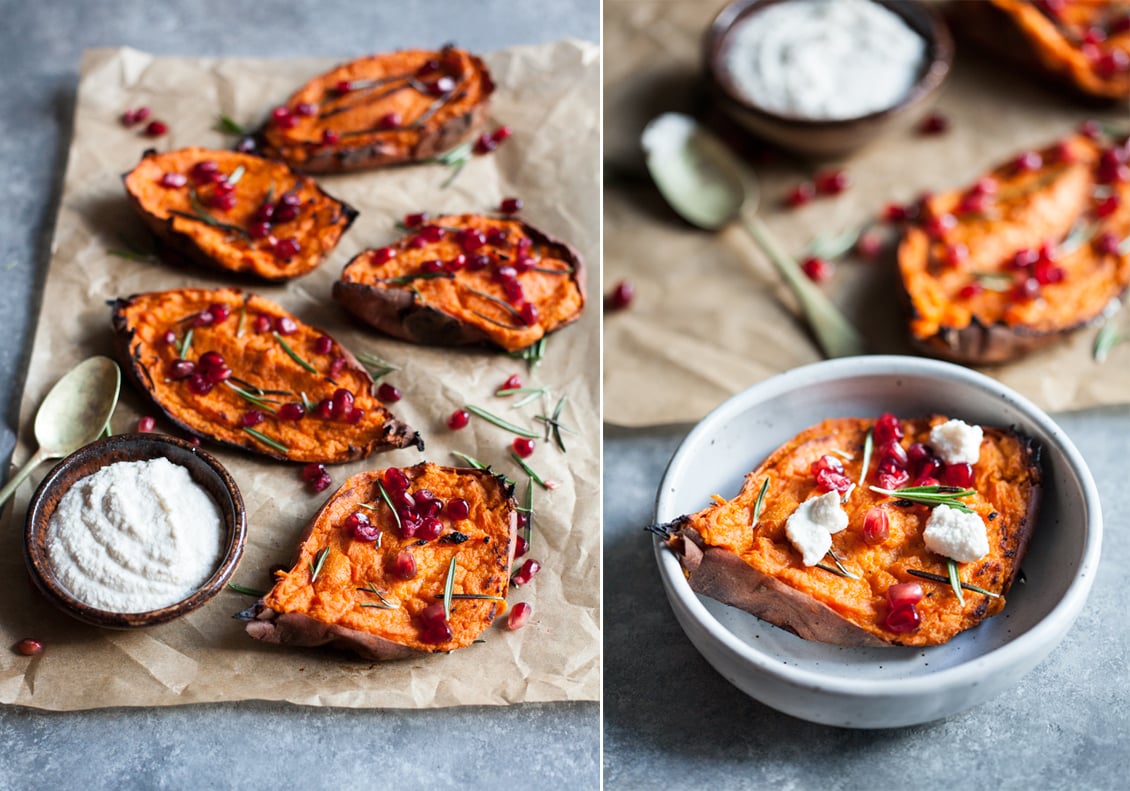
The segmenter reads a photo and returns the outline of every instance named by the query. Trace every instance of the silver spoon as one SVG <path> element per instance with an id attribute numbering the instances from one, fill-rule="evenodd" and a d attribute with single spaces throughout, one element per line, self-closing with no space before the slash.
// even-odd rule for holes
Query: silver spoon
<path id="1" fill-rule="evenodd" d="M 692 224 L 707 230 L 715 230 L 738 219 L 770 259 L 793 292 L 820 347 L 828 358 L 864 354 L 864 343 L 858 331 L 804 274 L 796 262 L 782 250 L 756 213 L 759 191 L 755 177 L 724 144 L 704 129 L 690 116 L 677 113 L 665 113 L 652 120 L 644 130 L 641 140 L 650 174 L 666 200 L 677 213 Z"/>
<path id="2" fill-rule="evenodd" d="M 97 439 L 103 432 L 116 406 L 120 388 L 120 370 L 114 361 L 104 356 L 95 356 L 84 361 L 67 373 L 52 387 L 38 410 L 34 425 L 34 433 L 38 448 L 33 456 L 23 465 L 0 491 L 0 507 L 11 496 L 26 477 L 44 461 L 62 458 Z"/>

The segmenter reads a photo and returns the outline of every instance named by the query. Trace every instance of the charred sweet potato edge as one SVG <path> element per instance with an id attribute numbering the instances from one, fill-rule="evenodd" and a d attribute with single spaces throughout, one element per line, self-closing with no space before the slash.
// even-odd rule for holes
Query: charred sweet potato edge
<path id="1" fill-rule="evenodd" d="M 784 520 L 809 496 L 822 493 L 808 471 L 809 462 L 833 447 L 854 457 L 843 463 L 847 477 L 859 481 L 863 444 L 872 419 L 839 418 L 807 429 L 772 453 L 767 460 L 747 476 L 740 495 L 660 526 L 695 592 L 737 607 L 808 640 L 851 646 L 938 645 L 1002 610 L 1036 525 L 1042 485 L 1039 445 L 1011 429 L 986 428 L 981 461 L 975 466 L 977 495 L 965 502 L 986 521 L 991 553 L 981 560 L 959 565 L 961 580 L 1000 594 L 998 599 L 966 590 L 963 608 L 948 585 L 920 579 L 908 573 L 911 568 L 946 577 L 946 559 L 926 550 L 920 535 L 930 507 L 908 504 L 858 486 L 848 500 L 849 527 L 833 536 L 833 548 L 848 569 L 863 576 L 855 581 L 816 567 L 804 567 L 799 554 L 784 535 Z M 918 581 L 927 595 L 918 606 L 923 624 L 913 632 L 897 634 L 885 629 L 886 589 L 894 583 Z M 891 521 L 891 536 L 877 548 L 862 539 L 862 520 L 868 509 L 877 506 L 885 508 Z M 907 433 L 902 445 L 928 437 L 929 427 L 945 420 L 940 416 L 901 422 Z M 749 527 L 757 496 L 767 476 L 770 482 L 756 532 Z M 879 460 L 872 456 L 867 482 L 874 483 Z"/>

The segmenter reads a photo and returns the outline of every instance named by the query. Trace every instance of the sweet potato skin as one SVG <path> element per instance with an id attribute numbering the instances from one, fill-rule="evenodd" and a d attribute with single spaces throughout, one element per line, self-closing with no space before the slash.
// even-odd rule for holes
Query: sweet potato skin
<path id="1" fill-rule="evenodd" d="M 333 250 L 359 213 L 352 206 L 329 195 L 314 180 L 296 173 L 282 163 L 244 153 L 196 148 L 188 148 L 162 153 L 147 150 L 138 166 L 122 176 L 130 205 L 157 239 L 175 254 L 196 265 L 270 282 L 282 281 L 305 275 L 317 267 Z M 243 175 L 235 185 L 236 206 L 228 211 L 202 207 L 213 218 L 232 228 L 220 230 L 192 217 L 197 213 L 188 196 L 211 190 L 213 186 L 196 184 L 190 175 L 193 165 L 206 160 L 217 163 L 219 171 L 228 175 L 243 167 Z M 254 222 L 256 211 L 268 200 L 277 201 L 283 193 L 294 193 L 303 203 L 294 221 L 273 223 L 270 236 L 254 240 L 247 231 Z M 285 261 L 274 254 L 271 240 L 295 238 L 301 247 L 298 254 Z M 184 176 L 187 184 L 173 188 L 160 186 L 160 179 L 166 172 Z"/>
<path id="2" fill-rule="evenodd" d="M 461 251 L 450 230 L 444 240 L 421 247 L 414 247 L 415 232 L 382 249 L 396 251 L 388 262 L 377 263 L 377 250 L 365 250 L 348 263 L 334 286 L 332 297 L 363 322 L 390 335 L 423 345 L 452 346 L 488 343 L 512 352 L 527 347 L 545 335 L 578 320 L 585 306 L 585 264 L 577 251 L 568 244 L 524 222 L 469 215 L 437 217 L 432 224 L 446 229 L 505 229 L 512 241 L 508 248 L 496 248 L 489 244 L 480 249 L 493 257 L 491 266 L 474 272 L 468 267 L 455 272 L 451 277 L 394 284 L 381 281 L 417 270 L 422 262 L 431 260 L 448 261 Z M 499 263 L 507 263 L 497 256 L 515 256 L 512 247 L 518 238 L 529 239 L 543 266 L 551 264 L 560 275 L 529 271 L 518 274 L 517 279 L 529 293 L 537 292 L 532 301 L 538 309 L 538 321 L 529 326 L 517 326 L 518 318 L 479 298 L 480 305 L 469 305 L 471 289 L 506 302 L 505 291 L 491 275 Z M 482 310 L 491 310 L 499 315 L 494 321 L 481 317 Z"/>
<path id="3" fill-rule="evenodd" d="M 1000 611 L 1035 528 L 1042 485 L 1039 450 L 1031 440 L 1006 429 L 986 428 L 981 461 L 975 468 L 978 493 L 966 502 L 986 521 L 991 553 L 981 560 L 961 565 L 962 580 L 1001 594 L 999 600 L 966 591 L 965 607 L 960 606 L 947 585 L 917 579 L 906 570 L 916 569 L 946 576 L 946 560 L 925 549 L 920 534 L 929 511 L 927 506 L 907 504 L 858 487 L 848 499 L 849 527 L 833 536 L 833 548 L 849 569 L 861 574 L 862 580 L 848 580 L 816 567 L 805 567 L 784 534 L 784 522 L 799 503 L 819 490 L 808 472 L 810 462 L 834 448 L 854 455 L 856 461 L 843 463 L 850 479 L 859 480 L 863 439 L 873 420 L 840 417 L 809 428 L 781 447 L 747 477 L 741 493 L 734 499 L 682 517 L 667 525 L 668 547 L 678 556 L 692 590 L 749 612 L 806 639 L 849 646 L 937 645 Z M 886 589 L 893 583 L 919 581 L 927 595 L 920 604 L 923 625 L 911 633 L 892 633 L 884 625 Z M 891 537 L 878 547 L 868 545 L 861 536 L 863 514 L 876 505 L 885 508 L 891 520 Z M 941 416 L 903 422 L 907 435 L 904 446 L 928 436 L 930 426 L 945 421 Z M 765 478 L 771 481 L 756 530 L 749 526 L 754 503 Z M 879 460 L 872 458 L 867 481 L 873 485 Z"/>
<path id="4" fill-rule="evenodd" d="M 461 496 L 471 504 L 471 518 L 451 523 L 445 535 L 462 534 L 459 544 L 442 538 L 431 542 L 400 538 L 375 485 L 385 471 L 363 472 L 348 479 L 311 520 L 299 542 L 291 571 L 281 572 L 274 588 L 257 605 L 245 630 L 255 639 L 290 646 L 333 646 L 372 660 L 396 659 L 452 650 L 470 645 L 504 609 L 500 600 L 457 599 L 452 602 L 452 640 L 434 645 L 423 641 L 415 619 L 420 610 L 441 598 L 451 555 L 458 557 L 455 593 L 475 593 L 505 599 L 517 532 L 517 514 L 512 487 L 488 471 L 423 463 L 404 470 L 414 491 L 426 488 L 442 498 Z M 383 530 L 379 545 L 354 539 L 341 522 L 364 503 L 375 504 L 378 510 L 363 510 Z M 405 549 L 414 553 L 419 564 L 416 578 L 409 580 L 396 579 L 387 571 L 392 558 Z M 391 608 L 366 607 L 376 600 L 368 587 L 370 583 L 398 606 Z M 329 548 L 323 571 L 311 582 L 310 567 L 319 551 Z"/>
<path id="5" fill-rule="evenodd" d="M 374 452 L 411 446 L 424 450 L 420 434 L 394 416 L 371 394 L 373 380 L 358 360 L 335 340 L 329 355 L 317 355 L 309 351 L 313 339 L 326 333 L 302 323 L 272 302 L 237 289 L 183 289 L 138 295 L 111 301 L 114 352 L 128 380 L 149 397 L 166 418 L 187 433 L 281 461 L 337 463 L 368 457 Z M 182 341 L 191 323 L 183 319 L 215 303 L 228 306 L 231 314 L 214 328 L 193 328 L 192 359 L 209 350 L 219 351 L 236 373 L 232 377 L 254 379 L 257 386 L 270 391 L 277 382 L 293 382 L 314 402 L 330 397 L 339 386 L 354 393 L 356 408 L 366 412 L 356 425 L 308 416 L 292 425 L 266 417 L 255 429 L 275 438 L 288 449 L 283 453 L 241 429 L 240 417 L 254 406 L 221 383 L 205 397 L 190 395 L 185 382 L 167 379 L 167 366 L 179 353 L 160 337 L 171 326 Z M 289 317 L 298 327 L 287 343 L 299 349 L 320 372 L 307 376 L 269 333 L 256 333 L 251 324 L 260 314 L 273 320 Z M 335 379 L 331 380 L 327 373 L 334 357 L 344 360 Z M 234 337 L 243 321 L 242 340 Z"/>
<path id="6" fill-rule="evenodd" d="M 453 46 L 438 50 L 406 50 L 368 56 L 338 66 L 304 84 L 284 103 L 296 121 L 285 128 L 270 120 L 255 136 L 264 155 L 275 157 L 306 173 L 346 172 L 428 160 L 466 140 L 485 124 L 490 96 L 495 88 L 488 69 L 479 57 Z M 418 89 L 445 75 L 456 80 L 455 88 L 438 98 Z M 383 128 L 380 119 L 394 112 L 400 119 L 400 124 Z M 317 106 L 317 115 L 307 116 L 298 111 L 300 106 Z M 337 87 L 344 83 L 363 87 L 341 94 Z M 326 143 L 327 130 L 337 139 Z"/>

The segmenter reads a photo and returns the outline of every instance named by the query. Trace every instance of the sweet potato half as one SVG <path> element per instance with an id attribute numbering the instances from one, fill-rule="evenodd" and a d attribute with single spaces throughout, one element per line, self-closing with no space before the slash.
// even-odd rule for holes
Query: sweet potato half
<path id="1" fill-rule="evenodd" d="M 138 165 L 123 177 L 130 204 L 161 242 L 194 263 L 271 281 L 291 279 L 314 270 L 334 248 L 357 215 L 356 209 L 324 192 L 312 179 L 293 172 L 286 164 L 244 153 L 196 148 L 188 148 L 162 153 L 147 151 Z"/>
<path id="2" fill-rule="evenodd" d="M 578 319 L 584 307 L 584 272 L 582 259 L 572 247 L 518 220 L 471 215 L 440 216 L 387 247 L 363 251 L 348 263 L 333 289 L 333 298 L 367 324 L 391 335 L 422 344 L 444 346 L 489 342 L 510 352 L 530 346 L 545 335 Z"/>
<path id="3" fill-rule="evenodd" d="M 994 169 L 969 188 L 936 194 L 924 203 L 922 222 L 908 228 L 899 246 L 898 261 L 902 291 L 910 308 L 911 341 L 925 352 L 965 363 L 982 364 L 1009 361 L 1099 320 L 1123 296 L 1130 283 L 1130 145 L 1125 141 L 1093 140 L 1078 134 L 1040 150 L 1025 152 Z"/>
<path id="4" fill-rule="evenodd" d="M 273 113 L 257 137 L 265 155 L 279 158 L 296 168 L 311 173 L 342 172 L 423 160 L 434 156 L 470 137 L 485 120 L 488 100 L 494 88 L 487 66 L 477 57 L 453 46 L 438 50 L 408 50 L 369 56 L 346 63 L 307 82 Z"/>
<path id="5" fill-rule="evenodd" d="M 922 534 L 932 507 L 871 490 L 880 480 L 888 452 L 875 448 L 863 484 L 850 489 L 842 506 L 848 517 L 847 527 L 832 535 L 832 551 L 820 565 L 804 565 L 801 554 L 786 536 L 786 522 L 802 502 L 826 492 L 813 470 L 840 458 L 844 475 L 854 483 L 860 482 L 866 438 L 875 420 L 839 417 L 811 427 L 783 445 L 746 477 L 741 493 L 728 502 L 717 496 L 715 504 L 655 529 L 668 536 L 668 547 L 677 554 L 694 591 L 747 611 L 806 639 L 847 646 L 938 645 L 1002 610 L 1035 526 L 1042 481 L 1038 447 L 1029 439 L 1010 430 L 986 428 L 969 488 L 977 492 L 961 501 L 984 521 L 990 550 L 981 560 L 956 564 L 961 582 L 992 592 L 993 596 L 963 588 L 963 605 L 947 580 L 948 559 L 927 549 Z M 909 631 L 893 631 L 889 626 L 888 590 L 893 584 L 919 582 L 925 595 L 916 605 L 921 624 Z M 946 421 L 941 416 L 898 421 L 905 435 L 899 442 L 904 451 L 928 439 L 930 427 Z M 886 514 L 889 532 L 879 543 L 864 529 L 867 516 L 874 508 Z M 939 468 L 911 453 L 907 483 L 931 484 L 922 477 Z M 936 575 L 934 580 L 914 575 L 912 571 Z M 759 511 L 756 504 L 768 481 Z"/>
<path id="6" fill-rule="evenodd" d="M 985 2 L 959 2 L 949 4 L 949 11 L 955 18 L 955 30 L 971 38 L 983 48 L 1040 75 L 1049 77 L 1081 94 L 1103 100 L 1130 98 L 1130 5 L 1109 0 L 1050 0 L 1046 2 L 1032 2 L 1028 0 L 989 0 Z"/>
<path id="7" fill-rule="evenodd" d="M 271 301 L 235 289 L 223 288 L 215 290 L 185 289 L 143 294 L 111 302 L 116 354 L 126 374 L 172 422 L 192 434 L 280 460 L 300 462 L 343 462 L 365 457 L 376 451 L 424 444 L 416 432 L 396 417 L 373 396 L 373 381 L 367 370 L 349 351 L 319 329 L 305 325 Z"/>
<path id="8" fill-rule="evenodd" d="M 349 478 L 315 515 L 299 544 L 292 569 L 278 573 L 276 584 L 249 614 L 248 633 L 256 639 L 292 646 L 331 646 L 351 650 L 368 659 L 382 660 L 435 652 L 444 652 L 469 645 L 504 611 L 515 542 L 517 520 L 512 486 L 488 471 L 423 463 L 409 468 L 365 472 Z M 440 523 L 427 532 L 426 518 L 419 515 L 431 507 Z M 459 511 L 453 519 L 453 501 L 466 503 L 466 517 Z M 406 495 L 416 508 L 402 504 Z"/>

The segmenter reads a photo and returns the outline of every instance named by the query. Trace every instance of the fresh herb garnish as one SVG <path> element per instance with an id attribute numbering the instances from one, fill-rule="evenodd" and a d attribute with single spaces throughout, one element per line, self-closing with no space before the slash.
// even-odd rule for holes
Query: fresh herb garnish
<path id="1" fill-rule="evenodd" d="M 869 487 L 871 491 L 914 503 L 926 505 L 933 507 L 943 505 L 967 513 L 974 512 L 967 505 L 958 499 L 976 494 L 976 489 L 964 489 L 960 487 L 936 485 L 936 486 L 909 487 L 892 490 L 874 486 Z"/>
<path id="2" fill-rule="evenodd" d="M 552 488 L 519 456 L 515 452 L 511 451 L 511 455 L 514 460 L 527 474 L 530 478 L 544 489 Z"/>
<path id="3" fill-rule="evenodd" d="M 399 514 L 392 502 L 390 497 L 382 482 L 378 478 L 377 482 L 378 490 L 382 499 L 388 507 L 393 516 L 398 532 L 402 532 L 402 526 Z"/>
<path id="4" fill-rule="evenodd" d="M 531 477 L 528 481 L 527 485 L 524 510 L 526 515 L 525 525 L 523 529 L 528 551 L 530 546 L 532 535 L 532 527 L 534 515 L 534 483 Z"/>
<path id="5" fill-rule="evenodd" d="M 476 469 L 484 470 L 488 469 L 487 465 L 468 455 L 457 451 L 451 451 L 451 454 L 464 462 L 470 466 Z"/>
<path id="6" fill-rule="evenodd" d="M 376 604 L 360 604 L 361 607 L 385 609 L 399 609 L 399 604 L 390 600 L 386 597 L 384 592 L 376 588 L 374 584 L 370 581 L 365 588 L 357 588 L 357 590 L 364 592 L 371 593 L 377 597 L 380 603 Z"/>
<path id="7" fill-rule="evenodd" d="M 947 576 L 939 575 L 924 571 L 915 569 L 906 569 L 907 573 L 917 577 L 941 583 L 951 584 L 951 579 Z M 1000 594 L 992 592 L 969 583 L 961 582 L 960 587 L 964 589 L 983 594 L 992 598 L 1000 598 Z"/>
<path id="8" fill-rule="evenodd" d="M 418 280 L 445 279 L 454 279 L 454 273 L 443 271 L 438 272 L 421 272 L 409 274 L 391 278 L 379 279 L 375 282 L 392 285 L 403 285 Z"/>
<path id="9" fill-rule="evenodd" d="M 228 184 L 234 185 L 246 174 L 246 167 L 239 164 L 227 178 Z"/>
<path id="10" fill-rule="evenodd" d="M 843 577 L 854 580 L 859 580 L 861 577 L 847 570 L 840 559 L 831 548 L 826 554 L 831 557 L 837 568 L 833 569 L 822 563 L 817 563 L 816 566 L 823 569 L 831 572 Z"/>
<path id="11" fill-rule="evenodd" d="M 277 414 L 277 410 L 273 406 L 276 402 L 266 399 L 235 384 L 230 380 L 225 380 L 224 384 L 234 391 L 239 396 L 253 405 L 258 408 L 268 412 L 273 415 Z"/>
<path id="12" fill-rule="evenodd" d="M 313 562 L 308 566 L 310 573 L 310 583 L 313 584 L 319 575 L 329 551 L 328 547 L 320 550 L 315 557 Z"/>
<path id="13" fill-rule="evenodd" d="M 551 436 L 559 448 L 563 453 L 567 451 L 561 435 L 562 431 L 576 435 L 576 431 L 560 422 L 560 415 L 567 400 L 566 396 L 562 396 L 555 408 L 553 415 L 550 417 L 539 415 L 534 418 L 546 423 L 546 439 L 548 440 Z"/>
<path id="14" fill-rule="evenodd" d="M 455 573 L 457 562 L 457 555 L 454 555 L 451 559 L 444 588 L 443 600 L 444 608 L 445 620 L 450 620 L 451 603 L 455 578 Z"/>
<path id="15" fill-rule="evenodd" d="M 530 346 L 523 349 L 508 353 L 509 358 L 524 359 L 527 363 L 529 370 L 533 371 L 543 361 L 546 343 L 546 337 L 544 336 Z"/>
<path id="16" fill-rule="evenodd" d="M 239 318 L 235 335 L 236 339 L 243 336 L 246 319 L 246 304 L 240 310 Z"/>
<path id="17" fill-rule="evenodd" d="M 212 128 L 215 131 L 223 134 L 240 135 L 246 135 L 250 133 L 241 125 L 233 119 L 225 114 L 221 114 Z"/>
<path id="18" fill-rule="evenodd" d="M 520 394 L 529 394 L 528 397 L 515 404 L 512 408 L 515 408 L 524 404 L 541 394 L 548 392 L 549 387 L 540 387 L 536 388 L 528 387 L 517 387 L 513 388 L 499 388 L 493 393 L 497 397 L 507 397 Z"/>
<path id="19" fill-rule="evenodd" d="M 1099 223 L 1092 223 L 1088 224 L 1080 220 L 1076 220 L 1071 227 L 1068 233 L 1060 244 L 1058 250 L 1059 255 L 1068 255 L 1074 252 L 1093 237 L 1098 229 Z"/>
<path id="20" fill-rule="evenodd" d="M 496 426 L 522 437 L 530 439 L 538 439 L 539 435 L 535 433 L 507 421 L 479 407 L 473 405 L 467 404 L 464 408 L 471 413 L 486 420 Z"/>
<path id="21" fill-rule="evenodd" d="M 948 578 L 951 585 L 958 600 L 960 606 L 964 607 L 964 597 L 962 591 L 958 568 L 956 562 L 951 559 L 947 559 L 947 564 Z"/>
<path id="22" fill-rule="evenodd" d="M 287 453 L 288 449 L 286 446 L 269 437 L 255 429 L 247 427 L 242 427 L 242 430 L 264 444 L 282 453 Z"/>
<path id="23" fill-rule="evenodd" d="M 831 260 L 841 257 L 854 247 L 866 226 L 861 226 L 856 228 L 847 230 L 835 236 L 818 236 L 810 245 L 808 249 L 808 255 Z"/>
<path id="24" fill-rule="evenodd" d="M 863 460 L 858 484 L 861 488 L 863 486 L 868 472 L 871 458 L 873 451 L 873 429 L 869 428 L 865 437 L 863 453 Z"/>
<path id="25" fill-rule="evenodd" d="M 467 291 L 485 299 L 499 306 L 505 310 L 510 314 L 520 320 L 522 319 L 521 313 L 511 305 L 505 301 L 488 293 L 467 287 Z M 517 327 L 520 328 L 525 326 L 524 324 Z"/>
<path id="26" fill-rule="evenodd" d="M 107 252 L 112 255 L 130 260 L 142 262 L 157 262 L 161 259 L 155 254 L 151 253 L 146 253 L 123 248 L 110 248 Z"/>
<path id="27" fill-rule="evenodd" d="M 375 382 L 389 373 L 400 370 L 398 366 L 375 355 L 365 352 L 359 352 L 355 356 L 362 364 Z"/>
<path id="28" fill-rule="evenodd" d="M 474 144 L 469 141 L 456 146 L 441 154 L 425 161 L 439 163 L 453 170 L 447 179 L 441 185 L 441 189 L 450 186 L 471 158 Z"/>
<path id="29" fill-rule="evenodd" d="M 178 357 L 181 359 L 187 359 L 187 354 L 191 347 L 194 331 L 191 327 L 186 332 L 178 348 Z"/>
<path id="30" fill-rule="evenodd" d="M 177 210 L 170 210 L 170 214 L 202 222 L 211 227 L 237 234 L 250 241 L 250 237 L 247 231 L 241 227 L 222 222 L 208 212 L 200 202 L 195 190 L 189 190 L 189 201 L 193 211 L 190 213 Z"/>
<path id="31" fill-rule="evenodd" d="M 505 597 L 493 595 L 479 594 L 452 594 L 450 599 L 457 600 L 479 600 L 506 601 Z"/>
<path id="32" fill-rule="evenodd" d="M 267 592 L 246 587 L 230 582 L 226 584 L 228 588 L 238 593 L 258 598 L 261 598 L 265 596 Z"/>
<path id="33" fill-rule="evenodd" d="M 305 360 L 295 352 L 277 331 L 271 332 L 284 350 L 294 361 L 306 370 L 311 373 L 317 374 L 318 372 L 316 368 Z"/>
<path id="34" fill-rule="evenodd" d="M 1111 349 L 1116 345 L 1127 339 L 1118 333 L 1116 326 L 1113 322 L 1108 319 L 1099 331 L 1095 338 L 1093 348 L 1093 358 L 1095 362 L 1101 363 L 1105 361 Z"/>
<path id="35" fill-rule="evenodd" d="M 999 292 L 1007 291 L 1013 285 L 1013 279 L 1010 275 L 994 272 L 973 272 L 971 276 L 987 290 Z"/>
<path id="36" fill-rule="evenodd" d="M 754 507 L 752 523 L 752 527 L 756 528 L 760 518 L 764 502 L 764 498 L 767 492 L 769 485 L 769 478 L 766 477 L 759 491 Z"/>

